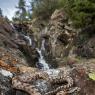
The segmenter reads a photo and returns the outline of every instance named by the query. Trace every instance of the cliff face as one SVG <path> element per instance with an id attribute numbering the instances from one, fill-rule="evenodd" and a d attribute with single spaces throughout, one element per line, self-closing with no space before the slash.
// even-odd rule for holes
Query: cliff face
<path id="1" fill-rule="evenodd" d="M 32 29 L 36 30 L 34 32 L 34 34 L 36 39 L 38 43 L 38 45 L 40 48 L 42 40 L 45 40 L 45 44 L 44 42 L 45 48 L 46 49 L 45 52 L 42 54 L 44 54 L 49 64 L 50 62 L 53 63 L 64 64 L 64 58 L 68 58 L 72 60 L 72 61 L 76 61 L 75 57 L 91 58 L 95 58 L 95 52 L 94 54 L 95 46 L 94 47 L 95 39 L 94 41 L 95 37 L 95 36 L 87 33 L 90 31 L 91 31 L 91 33 L 94 31 L 93 28 L 89 27 L 86 29 L 80 30 L 82 29 L 75 29 L 73 26 L 73 24 L 71 20 L 70 20 L 66 14 L 63 9 L 59 10 L 55 10 L 55 11 L 52 15 L 49 21 L 46 25 L 41 22 L 44 22 L 40 20 L 38 23 L 35 21 L 37 20 L 33 20 Z M 40 27 L 42 24 L 44 28 Z M 37 27 L 36 28 L 36 23 L 37 23 Z M 91 37 L 88 36 L 91 35 Z M 40 46 L 39 45 L 40 43 Z"/>
<path id="2" fill-rule="evenodd" d="M 54 56 L 57 58 L 63 58 L 64 56 L 68 56 L 69 52 L 70 51 L 68 50 L 72 48 L 68 46 L 72 43 L 72 41 L 74 36 L 75 30 L 71 27 L 69 23 L 70 23 L 69 20 L 66 15 L 64 11 L 62 10 L 57 10 L 53 13 L 55 14 L 52 14 L 51 19 L 49 24 L 50 28 L 48 31 L 48 35 L 50 35 L 51 49 L 53 57 Z"/>
<path id="3" fill-rule="evenodd" d="M 26 63 L 23 57 L 23 55 L 19 49 L 19 47 L 17 43 L 16 42 L 16 32 L 13 28 L 9 23 L 4 20 L 6 19 L 0 18 L 0 60 L 4 61 L 5 62 L 9 65 L 14 63 L 15 64 L 23 63 L 21 64 L 25 63 L 24 64 Z M 20 57 L 21 55 L 21 59 Z M 8 62 L 9 61 L 11 62 Z"/>
<path id="4" fill-rule="evenodd" d="M 48 24 L 47 24 L 45 28 L 38 32 L 37 35 L 40 35 L 35 37 L 39 37 L 38 39 L 38 43 L 39 41 L 42 42 L 40 41 L 45 40 L 44 47 L 45 45 L 45 50 L 44 54 L 49 64 L 51 61 L 51 64 L 55 63 L 56 65 L 56 63 L 61 64 L 59 63 L 64 63 L 64 57 L 70 56 L 69 55 L 73 47 L 74 41 L 73 41 L 75 38 L 77 32 L 76 31 L 72 26 L 72 22 L 69 19 L 64 11 L 65 10 L 60 9 L 62 10 L 56 10 L 52 15 L 50 19 Z"/>

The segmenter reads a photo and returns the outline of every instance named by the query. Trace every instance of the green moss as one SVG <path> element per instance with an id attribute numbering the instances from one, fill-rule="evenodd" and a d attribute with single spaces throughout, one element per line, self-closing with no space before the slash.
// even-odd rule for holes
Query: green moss
<path id="1" fill-rule="evenodd" d="M 89 78 L 95 81 L 95 72 L 91 73 L 88 74 Z"/>

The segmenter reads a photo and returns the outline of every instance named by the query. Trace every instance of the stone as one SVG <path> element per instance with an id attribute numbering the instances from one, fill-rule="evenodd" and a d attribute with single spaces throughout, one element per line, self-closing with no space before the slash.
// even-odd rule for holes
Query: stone
<path id="1" fill-rule="evenodd" d="M 36 68 L 26 66 L 22 66 L 18 68 L 21 74 L 22 73 L 34 73 L 39 70 Z"/>

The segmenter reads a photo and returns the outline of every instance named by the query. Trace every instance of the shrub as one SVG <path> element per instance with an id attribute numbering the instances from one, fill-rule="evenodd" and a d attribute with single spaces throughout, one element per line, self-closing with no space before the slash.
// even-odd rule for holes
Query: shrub
<path id="1" fill-rule="evenodd" d="M 58 0 L 33 0 L 35 1 L 32 0 L 31 4 L 32 10 L 33 14 L 32 12 L 33 17 L 38 17 L 39 16 L 43 18 L 49 18 L 54 11 L 54 10 L 58 8 L 59 6 Z"/>
<path id="2" fill-rule="evenodd" d="M 63 2 L 63 6 L 71 19 L 73 20 L 73 24 L 77 27 L 79 28 L 80 27 L 85 27 L 91 24 L 95 24 L 95 0 L 62 0 Z"/>

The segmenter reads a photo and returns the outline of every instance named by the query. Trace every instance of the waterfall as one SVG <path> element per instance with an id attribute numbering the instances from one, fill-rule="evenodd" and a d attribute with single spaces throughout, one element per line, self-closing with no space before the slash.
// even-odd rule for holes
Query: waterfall
<path id="1" fill-rule="evenodd" d="M 45 51 L 45 45 L 44 47 L 45 43 L 45 39 L 42 40 L 41 49 L 37 48 L 36 49 L 39 55 L 39 59 L 37 64 L 35 65 L 42 70 L 42 71 L 47 73 L 49 76 L 49 78 L 58 76 L 58 75 L 60 71 L 59 69 L 51 69 L 47 63 L 46 64 L 46 59 L 45 61 L 43 54 L 42 56 L 42 51 L 46 52 Z M 35 84 L 36 86 L 43 95 L 44 95 L 44 93 L 48 91 L 50 88 L 51 90 L 51 87 L 49 83 L 45 80 L 37 80 Z"/>
<path id="2" fill-rule="evenodd" d="M 45 51 L 45 45 L 44 47 L 45 41 L 45 39 L 42 40 L 41 50 Z"/>
<path id="3" fill-rule="evenodd" d="M 30 37 L 29 36 L 25 36 L 24 34 L 25 39 L 29 41 L 29 42 L 30 47 L 32 45 L 32 41 Z"/>
<path id="4" fill-rule="evenodd" d="M 41 49 L 37 48 L 36 49 L 39 54 L 40 58 L 39 56 L 39 60 L 38 64 L 36 64 L 37 67 L 42 69 L 44 73 L 45 72 L 48 73 L 49 77 L 52 78 L 50 77 L 54 77 L 58 76 L 58 75 L 60 71 L 61 70 L 55 69 L 50 69 L 49 65 L 47 64 L 42 54 L 42 50 L 46 51 L 45 50 L 44 43 L 45 43 L 45 39 L 43 39 L 42 42 Z M 40 80 L 36 81 L 36 85 L 35 83 L 36 87 L 40 90 L 38 91 L 41 91 L 41 93 L 44 93 L 48 91 L 48 88 L 50 88 L 49 83 L 48 85 L 47 81 L 43 80 Z"/>
<path id="5" fill-rule="evenodd" d="M 39 66 L 43 67 L 42 68 L 42 71 L 43 69 L 45 73 L 46 71 L 50 77 L 54 76 L 58 76 L 58 75 L 60 71 L 56 69 L 50 69 L 49 65 L 47 64 L 42 54 L 41 49 L 40 51 L 37 47 L 37 51 L 39 54 L 40 55 L 38 64 L 36 65 L 39 69 L 40 67 Z"/>
<path id="6" fill-rule="evenodd" d="M 40 65 L 42 68 L 42 70 L 48 70 L 49 68 L 49 66 L 46 62 L 42 54 L 42 51 L 37 48 L 37 51 L 39 54 L 40 55 L 38 64 L 35 65 L 39 68 Z"/>
<path id="7" fill-rule="evenodd" d="M 46 51 L 45 50 L 45 46 L 44 48 L 45 40 L 44 38 L 42 41 L 41 49 L 38 49 L 37 47 L 37 53 L 38 51 L 40 58 L 39 56 L 39 61 L 36 65 L 37 67 L 42 69 L 43 70 L 45 71 L 43 72 L 47 72 L 50 77 L 54 76 L 58 76 L 59 70 L 55 69 L 51 69 L 47 63 L 46 62 L 42 54 L 42 50 Z"/>
<path id="8" fill-rule="evenodd" d="M 10 23 L 10 25 L 11 25 L 14 30 L 15 28 L 14 26 L 13 23 Z"/>
<path id="9" fill-rule="evenodd" d="M 50 77 L 54 76 L 58 76 L 59 70 L 55 69 L 50 69 L 50 68 L 45 59 L 44 58 L 43 54 L 42 56 L 42 51 L 45 51 L 45 45 L 44 47 L 45 43 L 45 39 L 43 39 L 41 45 L 41 49 L 37 48 L 36 49 L 39 55 L 39 59 L 37 64 L 36 65 L 36 66 L 45 72 L 47 72 Z M 29 36 L 25 36 L 24 34 L 24 36 L 29 42 L 30 47 L 32 45 L 32 41 L 30 37 Z"/>

